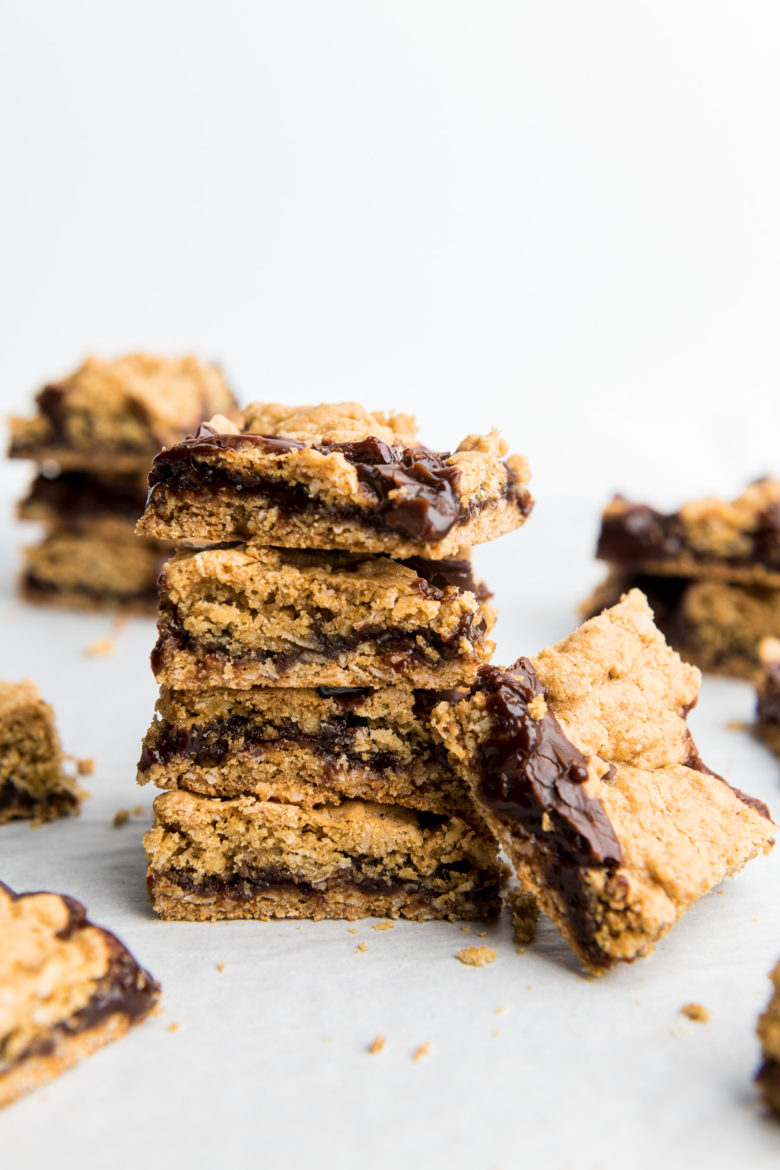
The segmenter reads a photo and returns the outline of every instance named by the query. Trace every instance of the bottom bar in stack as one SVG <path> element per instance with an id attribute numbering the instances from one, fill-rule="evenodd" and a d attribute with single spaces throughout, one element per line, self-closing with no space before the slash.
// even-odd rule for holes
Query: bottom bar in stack
<path id="1" fill-rule="evenodd" d="M 145 846 L 149 860 L 148 883 L 155 910 L 166 919 L 208 920 L 242 918 L 268 919 L 273 918 L 352 919 L 373 916 L 417 919 L 488 919 L 499 912 L 502 872 L 493 840 L 484 828 L 478 828 L 457 816 L 444 816 L 358 800 L 306 808 L 243 796 L 224 800 L 179 791 L 162 793 L 154 803 L 156 826 L 145 835 Z"/>

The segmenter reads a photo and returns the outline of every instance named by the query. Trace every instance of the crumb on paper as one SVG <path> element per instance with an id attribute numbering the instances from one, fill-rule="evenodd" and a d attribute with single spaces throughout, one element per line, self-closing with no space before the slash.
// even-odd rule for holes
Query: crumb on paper
<path id="1" fill-rule="evenodd" d="M 534 895 L 516 887 L 506 894 L 506 905 L 510 911 L 513 928 L 513 938 L 517 948 L 522 948 L 534 941 L 537 929 L 539 916 L 539 907 Z"/>
<path id="2" fill-rule="evenodd" d="M 362 953 L 367 952 L 368 948 L 367 944 L 363 941 L 361 941 L 356 948 L 355 953 Z"/>
<path id="3" fill-rule="evenodd" d="M 742 732 L 750 731 L 750 725 L 744 721 L 738 720 L 732 720 L 725 725 L 727 730 Z"/>
<path id="4" fill-rule="evenodd" d="M 113 654 L 116 648 L 116 642 L 114 638 L 110 637 L 104 637 L 93 642 L 86 647 L 84 652 L 87 657 L 101 657 Z"/>
<path id="5" fill-rule="evenodd" d="M 223 957 L 219 962 L 217 969 L 220 973 L 224 972 L 225 968 L 225 961 Z"/>
<path id="6" fill-rule="evenodd" d="M 485 931 L 481 931 L 479 932 L 478 933 L 478 937 L 482 938 L 486 938 L 487 932 Z"/>
<path id="7" fill-rule="evenodd" d="M 394 923 L 390 921 L 387 921 L 376 924 L 374 924 L 372 928 L 375 931 L 387 931 L 393 929 Z"/>
<path id="8" fill-rule="evenodd" d="M 169 1023 L 167 1030 L 172 1033 L 176 1032 L 181 1028 L 181 1023 L 175 1022 L 170 1024 Z"/>
<path id="9" fill-rule="evenodd" d="M 483 967 L 493 962 L 496 958 L 496 950 L 483 945 L 481 946 L 469 946 L 462 948 L 457 952 L 455 956 L 462 964 L 477 967 Z"/>
<path id="10" fill-rule="evenodd" d="M 382 1034 L 377 1034 L 367 1050 L 369 1054 L 376 1054 L 382 1051 L 386 1043 L 386 1039 Z"/>
<path id="11" fill-rule="evenodd" d="M 499 1038 L 501 1034 L 500 1030 L 494 1030 L 492 1034 L 494 1039 L 495 1038 Z"/>
<path id="12" fill-rule="evenodd" d="M 88 757 L 82 759 L 76 758 L 76 769 L 79 776 L 85 776 L 94 774 L 95 768 L 95 762 L 93 758 Z"/>
<path id="13" fill-rule="evenodd" d="M 128 626 L 129 619 L 127 615 L 120 614 L 115 616 L 112 625 L 112 627 L 115 633 L 119 633 Z"/>
<path id="14" fill-rule="evenodd" d="M 506 1010 L 504 1005 L 500 1005 L 497 1009 L 496 1007 L 494 1014 L 497 1015 L 503 1014 L 505 1010 Z"/>
<path id="15" fill-rule="evenodd" d="M 468 933 L 470 932 L 470 926 L 468 925 L 464 925 L 460 927 L 461 931 L 461 932 Z"/>
<path id="16" fill-rule="evenodd" d="M 708 1023 L 711 1018 L 710 1011 L 702 1005 L 694 1002 L 690 1002 L 685 1004 L 681 1007 L 680 1012 L 689 1019 L 695 1022 L 702 1023 Z"/>
<path id="17" fill-rule="evenodd" d="M 119 828 L 121 827 L 130 820 L 131 812 L 129 809 L 120 809 L 115 812 L 112 821 L 113 828 Z"/>
<path id="18" fill-rule="evenodd" d="M 134 816 L 142 816 L 146 813 L 143 805 L 137 805 L 133 808 L 132 812 Z"/>
<path id="19" fill-rule="evenodd" d="M 329 1044 L 333 1042 L 333 1037 L 331 1036 L 326 1036 L 324 1037 L 323 1038 L 323 1042 Z"/>
<path id="20" fill-rule="evenodd" d="M 426 1041 L 417 1048 L 414 1053 L 412 1058 L 414 1062 L 418 1062 L 426 1056 L 427 1056 L 430 1050 L 430 1042 Z"/>
<path id="21" fill-rule="evenodd" d="M 352 935 L 356 935 L 359 933 L 358 928 L 347 928 L 347 933 Z"/>

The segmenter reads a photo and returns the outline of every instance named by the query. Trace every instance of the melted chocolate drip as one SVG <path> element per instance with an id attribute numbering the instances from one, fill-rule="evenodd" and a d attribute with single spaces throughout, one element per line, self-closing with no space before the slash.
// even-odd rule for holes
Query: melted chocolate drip
<path id="1" fill-rule="evenodd" d="M 588 795 L 584 787 L 588 774 L 588 758 L 566 738 L 556 718 L 549 712 L 534 720 L 527 706 L 545 692 L 530 660 L 521 657 L 507 672 L 492 666 L 482 666 L 476 686 L 486 695 L 486 710 L 491 720 L 491 733 L 481 748 L 479 800 L 498 816 L 512 834 L 536 843 L 537 855 L 544 860 L 546 884 L 559 892 L 578 946 L 594 965 L 605 965 L 607 960 L 596 941 L 596 929 L 584 882 L 587 869 L 604 868 L 611 874 L 624 862 L 621 848 L 601 801 Z"/>

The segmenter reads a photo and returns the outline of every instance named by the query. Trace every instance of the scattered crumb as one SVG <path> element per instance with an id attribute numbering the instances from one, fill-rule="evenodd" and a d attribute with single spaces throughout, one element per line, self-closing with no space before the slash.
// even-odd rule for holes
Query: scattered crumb
<path id="1" fill-rule="evenodd" d="M 535 939 L 539 916 L 539 908 L 534 895 L 526 892 L 518 887 L 509 891 L 505 899 L 507 907 L 510 911 L 514 930 L 514 942 L 519 948 L 530 944 Z"/>
<path id="2" fill-rule="evenodd" d="M 530 991 L 532 990 L 532 985 L 527 985 L 527 990 Z"/>
<path id="3" fill-rule="evenodd" d="M 501 1034 L 499 1030 L 494 1030 L 492 1034 L 494 1038 L 498 1038 Z"/>
<path id="4" fill-rule="evenodd" d="M 120 633 L 128 624 L 129 619 L 127 615 L 120 615 L 115 616 L 112 626 L 115 633 Z"/>
<path id="5" fill-rule="evenodd" d="M 482 938 L 486 938 L 487 932 L 485 931 L 481 931 L 478 933 L 478 937 Z"/>
<path id="6" fill-rule="evenodd" d="M 358 928 L 348 928 L 347 931 L 348 934 L 354 935 L 358 934 Z"/>
<path id="7" fill-rule="evenodd" d="M 302 928 L 302 926 L 300 924 L 296 926 L 296 930 L 300 931 Z"/>
<path id="8" fill-rule="evenodd" d="M 554 824 L 549 814 L 545 811 L 542 816 L 542 831 L 549 833 L 554 831 Z"/>
<path id="9" fill-rule="evenodd" d="M 502 1014 L 505 1010 L 505 1007 L 506 1006 L 502 1005 L 495 1009 L 494 1015 L 498 1015 Z"/>
<path id="10" fill-rule="evenodd" d="M 225 969 L 225 961 L 224 959 L 220 959 L 217 969 L 221 974 Z"/>
<path id="11" fill-rule="evenodd" d="M 114 815 L 112 823 L 114 828 L 118 828 L 122 826 L 133 816 L 142 816 L 146 814 L 143 806 L 139 805 L 132 809 L 119 809 Z"/>
<path id="12" fill-rule="evenodd" d="M 366 943 L 363 941 L 361 941 L 356 948 L 355 953 L 362 953 L 367 952 L 368 948 Z"/>
<path id="13" fill-rule="evenodd" d="M 95 641 L 85 648 L 84 654 L 89 657 L 99 657 L 111 655 L 116 650 L 116 642 L 114 638 L 110 637 L 105 637 Z"/>
<path id="14" fill-rule="evenodd" d="M 461 931 L 465 933 L 471 932 L 470 931 L 470 926 L 468 925 L 465 925 L 461 926 Z"/>
<path id="15" fill-rule="evenodd" d="M 414 1062 L 417 1062 L 429 1054 L 430 1046 L 430 1042 L 423 1042 L 415 1051 L 412 1058 Z"/>
<path id="16" fill-rule="evenodd" d="M 169 1024 L 167 1030 L 172 1033 L 178 1031 L 181 1026 L 179 1022 Z"/>
<path id="17" fill-rule="evenodd" d="M 751 729 L 749 724 L 744 721 L 736 720 L 731 720 L 726 725 L 727 730 L 742 732 L 748 731 Z"/>
<path id="18" fill-rule="evenodd" d="M 83 776 L 94 774 L 95 768 L 95 763 L 93 758 L 88 758 L 80 759 L 76 758 L 76 767 L 78 775 Z"/>
<path id="19" fill-rule="evenodd" d="M 702 1005 L 694 1002 L 684 1004 L 679 1011 L 692 1021 L 702 1023 L 708 1023 L 711 1018 L 710 1011 Z"/>
<path id="20" fill-rule="evenodd" d="M 457 952 L 455 957 L 463 964 L 478 967 L 483 967 L 494 961 L 496 957 L 496 950 L 483 945 L 481 946 L 468 946 L 461 949 Z"/>
<path id="21" fill-rule="evenodd" d="M 380 1034 L 377 1034 L 373 1041 L 367 1050 L 369 1054 L 376 1054 L 382 1051 L 386 1043 L 386 1038 Z"/>
<path id="22" fill-rule="evenodd" d="M 373 925 L 372 929 L 375 931 L 385 931 L 393 929 L 394 923 L 390 921 L 388 921 Z"/>
<path id="23" fill-rule="evenodd" d="M 326 1036 L 323 1038 L 323 1042 L 328 1044 L 333 1042 L 333 1037 L 331 1036 Z"/>

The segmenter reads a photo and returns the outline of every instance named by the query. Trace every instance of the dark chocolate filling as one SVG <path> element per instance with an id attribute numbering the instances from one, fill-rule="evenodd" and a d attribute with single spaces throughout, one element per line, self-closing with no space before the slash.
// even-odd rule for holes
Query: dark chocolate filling
<path id="1" fill-rule="evenodd" d="M 277 674 L 281 675 L 300 660 L 331 660 L 368 642 L 379 648 L 381 658 L 387 661 L 394 673 L 402 674 L 410 664 L 428 661 L 425 649 L 430 648 L 444 661 L 453 661 L 461 656 L 460 640 L 464 638 L 476 647 L 484 643 L 485 619 L 469 613 L 463 615 L 453 634 L 447 638 L 428 629 L 406 630 L 390 626 L 363 624 L 347 635 L 329 635 L 319 631 L 311 631 L 309 646 L 296 646 L 284 651 L 259 650 L 247 653 L 231 651 L 225 643 L 219 641 L 207 642 L 193 638 L 188 632 L 175 607 L 165 603 L 161 608 L 157 642 L 151 654 L 151 664 L 155 675 L 159 675 L 176 651 L 186 650 L 199 657 L 228 658 L 235 663 L 261 660 L 273 662 Z"/>
<path id="2" fill-rule="evenodd" d="M 507 672 L 492 666 L 481 666 L 477 685 L 486 697 L 486 710 L 491 720 L 491 733 L 483 744 L 478 764 L 480 778 L 479 799 L 512 833 L 535 843 L 544 862 L 546 884 L 559 893 L 573 934 L 583 954 L 596 966 L 609 962 L 596 941 L 597 925 L 592 915 L 584 882 L 586 871 L 601 867 L 611 874 L 624 862 L 620 845 L 601 801 L 590 797 L 583 787 L 588 775 L 588 759 L 565 736 L 556 718 L 548 712 L 536 720 L 528 713 L 528 704 L 545 693 L 531 661 L 521 657 Z"/>
<path id="3" fill-rule="evenodd" d="M 743 556 L 726 558 L 699 551 L 689 544 L 686 532 L 678 513 L 664 514 L 646 505 L 632 504 L 618 497 L 626 506 L 624 511 L 604 516 L 597 548 L 597 556 L 609 562 L 628 565 L 676 559 L 682 556 L 704 564 L 759 564 L 772 569 L 780 569 L 780 507 L 772 504 L 760 518 L 756 531 L 743 534 L 750 542 L 750 551 Z"/>
<path id="4" fill-rule="evenodd" d="M 282 890 L 300 892 L 313 897 L 332 890 L 357 888 L 364 894 L 388 894 L 406 892 L 415 896 L 415 900 L 429 901 L 445 892 L 447 886 L 460 885 L 465 876 L 471 879 L 470 897 L 481 900 L 498 898 L 501 881 L 495 871 L 479 871 L 466 859 L 437 867 L 431 875 L 410 881 L 400 879 L 388 872 L 380 877 L 367 875 L 360 870 L 361 858 L 355 858 L 354 863 L 331 878 L 315 884 L 298 878 L 285 867 L 249 869 L 226 877 L 217 875 L 196 875 L 188 869 L 169 868 L 159 873 L 151 871 L 147 880 L 151 891 L 161 877 L 187 892 L 208 898 L 226 896 L 237 901 L 248 901 L 269 890 Z"/>
<path id="5" fill-rule="evenodd" d="M 253 722 L 249 716 L 233 716 L 224 720 L 207 724 L 195 724 L 187 728 L 175 727 L 165 721 L 157 724 L 153 734 L 143 748 L 138 770 L 145 771 L 154 765 L 165 764 L 173 758 L 194 759 L 201 767 L 221 764 L 230 754 L 239 753 L 260 756 L 269 748 L 298 745 L 307 748 L 332 764 L 342 758 L 380 772 L 390 769 L 410 767 L 389 750 L 368 755 L 353 750 L 356 729 L 370 725 L 367 720 L 347 712 L 342 716 L 332 716 L 327 723 L 322 723 L 316 734 L 302 734 L 297 723 L 288 719 L 272 725 Z"/>
<path id="6" fill-rule="evenodd" d="M 19 787 L 11 780 L 6 780 L 0 787 L 0 811 L 11 809 L 18 813 L 20 817 L 33 816 L 48 809 L 65 810 L 69 811 L 78 807 L 79 801 L 74 794 L 62 790 L 48 793 L 40 798 L 36 799 L 30 793 Z"/>
<path id="7" fill-rule="evenodd" d="M 287 516 L 309 511 L 336 519 L 357 519 L 374 527 L 391 529 L 419 542 L 441 541 L 456 525 L 464 522 L 486 505 L 463 506 L 458 490 L 461 477 L 460 469 L 446 463 L 450 453 L 387 443 L 374 437 L 352 442 L 312 444 L 311 448 L 324 454 L 341 453 L 356 471 L 360 483 L 369 488 L 376 501 L 372 510 L 353 507 L 332 510 L 317 503 L 302 484 L 292 484 L 236 467 L 218 466 L 209 462 L 215 451 L 255 446 L 271 454 L 283 455 L 309 447 L 304 442 L 267 436 L 217 434 L 208 427 L 201 427 L 199 434 L 157 455 L 149 478 L 149 504 L 160 484 L 172 495 L 194 492 L 201 496 L 227 490 L 257 497 Z M 513 469 L 507 467 L 507 482 L 503 494 L 526 516 L 534 505 L 529 493 L 519 487 Z M 250 531 L 236 530 L 233 535 L 244 537 L 251 535 Z"/>
<path id="8" fill-rule="evenodd" d="M 144 507 L 145 494 L 136 477 L 103 477 L 81 471 L 64 471 L 52 478 L 39 474 L 33 483 L 23 506 L 41 504 L 55 512 L 61 523 L 67 524 L 79 520 L 107 514 L 133 520 L 140 516 Z"/>

